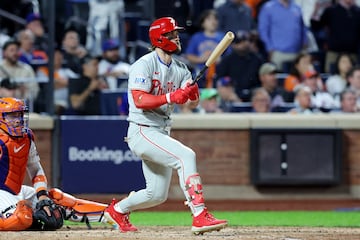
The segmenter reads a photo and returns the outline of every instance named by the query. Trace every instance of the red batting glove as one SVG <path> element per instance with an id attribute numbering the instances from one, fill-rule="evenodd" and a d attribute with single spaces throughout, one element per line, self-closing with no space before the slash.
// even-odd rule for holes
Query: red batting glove
<path id="1" fill-rule="evenodd" d="M 190 100 L 193 101 L 197 100 L 199 97 L 199 88 L 197 83 L 193 84 L 195 85 L 190 85 L 190 83 L 187 83 L 186 88 L 184 90 L 188 93 L 189 97 Z"/>
<path id="2" fill-rule="evenodd" d="M 183 89 L 180 88 L 175 91 L 170 93 L 168 93 L 166 94 L 166 98 L 168 103 L 184 104 L 185 103 L 188 101 L 189 97 L 188 93 Z"/>

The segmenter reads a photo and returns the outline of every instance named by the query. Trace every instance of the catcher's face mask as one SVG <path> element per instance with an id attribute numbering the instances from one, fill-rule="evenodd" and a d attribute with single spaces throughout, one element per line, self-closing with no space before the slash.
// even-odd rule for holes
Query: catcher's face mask
<path id="1" fill-rule="evenodd" d="M 14 98 L 0 98 L 0 109 L 1 113 L 0 122 L 0 128 L 11 136 L 16 137 L 22 137 L 24 132 L 26 132 L 28 128 L 28 110 L 25 105 L 24 101 Z"/>

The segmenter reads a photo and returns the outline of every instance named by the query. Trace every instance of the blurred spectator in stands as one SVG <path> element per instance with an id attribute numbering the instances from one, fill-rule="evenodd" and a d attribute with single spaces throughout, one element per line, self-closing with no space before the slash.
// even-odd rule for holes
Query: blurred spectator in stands
<path id="1" fill-rule="evenodd" d="M 301 9 L 293 0 L 273 0 L 267 2 L 263 5 L 259 14 L 258 23 L 258 29 L 260 37 L 264 44 L 268 55 L 268 60 L 276 64 L 279 70 L 284 71 L 286 70 L 285 64 L 294 60 L 297 56 L 307 44 L 307 30 L 304 24 Z"/>
<path id="2" fill-rule="evenodd" d="M 216 74 L 217 72 L 217 78 L 220 78 L 226 76 L 230 77 L 236 93 L 239 98 L 243 101 L 248 102 L 250 101 L 251 89 L 260 86 L 260 84 L 258 72 L 260 67 L 263 62 L 262 58 L 257 54 L 251 51 L 251 45 L 248 32 L 238 32 L 235 36 L 235 38 L 231 46 L 232 52 L 228 55 L 223 57 L 217 67 Z"/>
<path id="3" fill-rule="evenodd" d="M 357 62 L 358 58 L 359 45 L 360 41 L 360 9 L 354 2 L 354 0 L 339 0 L 333 5 L 327 7 L 321 15 L 318 13 L 319 7 L 316 5 L 312 18 L 311 25 L 314 30 L 325 28 L 327 35 L 327 47 L 325 63 L 325 71 L 329 73 L 331 68 L 331 64 L 335 62 L 337 56 L 341 53 L 346 52 Z"/>
<path id="4" fill-rule="evenodd" d="M 278 80 L 276 76 L 277 70 L 277 68 L 275 64 L 269 62 L 262 64 L 262 65 L 259 70 L 259 76 L 261 84 L 261 87 L 267 91 L 271 99 L 271 103 L 270 106 L 273 112 L 274 111 L 280 111 L 280 107 L 284 106 L 286 101 L 287 102 L 293 102 L 294 95 L 290 92 L 285 91 L 282 86 L 278 86 Z"/>
<path id="5" fill-rule="evenodd" d="M 80 59 L 82 70 L 80 78 L 76 79 L 70 79 L 69 84 L 69 96 L 71 107 L 75 114 L 82 115 L 100 115 L 101 113 L 100 102 L 101 90 L 108 88 L 106 81 L 98 76 L 98 68 L 100 58 L 88 55 L 86 55 Z"/>
<path id="6" fill-rule="evenodd" d="M 70 78 L 76 78 L 77 76 L 72 70 L 63 67 L 63 52 L 59 49 L 55 49 L 54 54 L 54 96 L 55 114 L 60 115 L 65 114 L 67 110 L 69 105 L 68 94 L 68 84 Z M 36 73 L 37 77 L 42 78 L 49 78 L 49 70 L 48 66 L 42 66 L 38 68 Z M 43 98 L 43 105 L 47 104 Z"/>
<path id="7" fill-rule="evenodd" d="M 80 59 L 84 57 L 87 53 L 87 51 L 84 46 L 82 46 L 80 42 L 79 35 L 75 29 L 70 28 L 65 31 L 62 43 L 62 48 L 64 56 L 64 61 L 63 63 L 66 68 L 70 68 L 74 73 L 79 74 L 82 72 L 81 66 L 80 63 Z"/>
<path id="8" fill-rule="evenodd" d="M 87 32 L 86 47 L 92 55 L 102 55 L 101 47 L 104 40 L 110 38 L 125 41 L 125 27 L 123 21 L 125 9 L 124 2 L 123 0 L 89 0 L 89 16 L 87 28 Z M 123 54 L 126 54 L 125 49 L 122 50 Z M 125 42 L 121 44 L 125 46 Z"/>
<path id="9" fill-rule="evenodd" d="M 154 0 L 155 12 L 155 16 L 153 17 L 157 18 L 169 16 L 173 17 L 177 22 L 179 27 L 180 26 L 187 26 L 187 22 L 192 19 L 191 18 L 191 12 L 190 5 L 188 0 Z"/>
<path id="10" fill-rule="evenodd" d="M 121 60 L 120 51 L 120 42 L 115 39 L 108 39 L 103 42 L 102 47 L 102 58 L 99 64 L 99 75 L 103 76 L 106 80 L 109 87 L 109 89 L 115 90 L 119 88 L 127 88 L 127 80 L 130 66 L 131 65 Z"/>
<path id="11" fill-rule="evenodd" d="M 17 83 L 15 82 L 11 82 L 9 78 L 3 78 L 0 83 L 0 97 L 15 97 L 16 90 L 18 87 Z"/>
<path id="12" fill-rule="evenodd" d="M 2 59 L 2 50 L 3 46 L 5 43 L 6 42 L 10 40 L 10 36 L 2 32 L 0 32 L 0 63 Z"/>
<path id="13" fill-rule="evenodd" d="M 315 26 L 315 29 L 311 19 L 320 19 L 320 16 L 323 14 L 324 10 L 334 4 L 335 4 L 336 0 L 312 0 L 315 2 L 310 8 L 306 0 L 304 0 L 304 6 L 307 6 L 308 9 L 307 18 L 305 21 L 309 21 L 308 22 L 306 26 L 310 29 L 314 36 L 318 45 L 319 49 L 319 53 L 321 56 L 321 65 L 322 63 L 321 70 L 323 72 L 325 72 L 324 67 L 325 69 L 325 51 L 326 53 L 328 47 L 327 44 L 327 35 L 326 31 L 328 31 L 324 28 L 320 28 Z"/>
<path id="14" fill-rule="evenodd" d="M 271 98 L 266 89 L 259 87 L 260 88 L 255 88 L 252 93 L 251 101 L 252 107 L 252 112 L 259 113 L 267 113 L 271 112 Z"/>
<path id="15" fill-rule="evenodd" d="M 190 0 L 190 6 L 189 4 L 191 15 L 191 16 L 193 23 L 197 21 L 198 16 L 204 11 L 208 9 L 214 9 L 215 7 L 214 2 L 216 2 L 219 0 Z"/>
<path id="16" fill-rule="evenodd" d="M 19 61 L 26 63 L 32 66 L 35 72 L 37 68 L 37 67 L 43 65 L 47 64 L 48 60 L 48 57 L 45 51 L 37 49 L 34 48 L 34 44 L 35 38 L 34 34 L 29 29 L 25 29 L 18 32 L 17 39 L 20 44 L 20 52 Z"/>
<path id="17" fill-rule="evenodd" d="M 215 9 L 217 11 L 219 20 L 219 30 L 225 33 L 226 32 L 231 31 L 235 33 L 239 31 L 244 31 L 249 32 L 255 28 L 255 24 L 252 17 L 252 13 L 250 7 L 242 0 L 229 0 Z"/>
<path id="18" fill-rule="evenodd" d="M 34 9 L 33 4 L 37 1 L 35 0 L 28 1 L 20 0 L 1 0 L 0 3 L 0 9 L 23 19 L 25 19 L 28 13 L 32 11 Z M 10 36 L 14 36 L 17 31 L 23 28 L 23 24 L 17 22 L 12 19 L 8 18 L 2 14 L 0 16 L 0 29 Z"/>
<path id="19" fill-rule="evenodd" d="M 335 97 L 339 95 L 347 87 L 348 83 L 346 79 L 346 76 L 349 71 L 355 64 L 351 58 L 349 54 L 343 53 L 342 53 L 337 56 L 334 67 L 334 74 L 329 76 L 326 81 L 326 90 Z"/>
<path id="20" fill-rule="evenodd" d="M 181 40 L 182 49 L 186 50 L 190 36 L 194 34 L 195 32 L 199 30 L 192 22 L 193 18 L 197 19 L 201 12 L 193 13 L 198 15 L 192 16 L 191 4 L 189 0 L 155 0 L 147 2 L 153 2 L 154 6 L 153 12 L 152 9 L 147 9 L 151 12 L 148 13 L 155 18 L 167 17 L 169 16 L 173 17 L 176 21 L 178 26 L 185 27 L 184 31 L 179 31 L 179 35 Z M 212 0 L 208 0 L 207 4 L 211 3 Z M 196 4 L 198 1 L 196 0 Z M 147 34 L 147 27 L 146 32 Z"/>
<path id="21" fill-rule="evenodd" d="M 222 111 L 223 110 L 219 107 L 219 103 L 218 99 L 219 95 L 216 89 L 214 88 L 203 88 L 205 89 L 201 89 L 200 96 L 200 104 L 199 113 L 221 113 Z"/>
<path id="22" fill-rule="evenodd" d="M 263 0 L 245 0 L 245 3 L 250 7 L 252 14 L 252 18 L 255 20 L 257 17 L 258 12 L 257 11 L 258 6 L 261 2 Z"/>
<path id="23" fill-rule="evenodd" d="M 299 84 L 303 81 L 305 74 L 308 70 L 314 69 L 314 67 L 312 63 L 312 58 L 310 54 L 306 53 L 301 53 L 296 56 L 296 57 L 290 69 L 289 75 L 285 78 L 284 82 L 284 86 L 285 90 L 291 92 L 293 91 L 295 86 Z"/>
<path id="24" fill-rule="evenodd" d="M 319 74 L 314 70 L 308 70 L 305 74 L 305 76 L 303 82 L 295 87 L 294 92 L 299 87 L 303 86 L 307 86 L 311 89 L 312 93 L 311 97 L 312 105 L 313 106 L 323 111 L 327 112 L 334 108 L 338 107 L 338 105 L 335 100 L 331 94 L 323 90 L 324 89 L 322 80 Z"/>
<path id="25" fill-rule="evenodd" d="M 202 30 L 194 34 L 190 39 L 187 47 L 185 52 L 185 56 L 194 67 L 194 75 L 197 75 L 204 67 L 206 62 L 210 55 L 217 45 L 222 39 L 224 35 L 224 33 L 217 31 L 218 25 L 218 20 L 216 12 L 210 9 L 204 11 L 200 16 L 198 21 L 200 26 Z M 214 87 L 213 79 L 216 71 L 216 63 L 212 64 L 206 72 L 204 77 L 197 83 L 201 89 L 205 87 L 210 88 Z"/>
<path id="26" fill-rule="evenodd" d="M 19 86 L 16 91 L 15 97 L 23 99 L 29 100 L 29 107 L 32 108 L 33 101 L 35 100 L 38 94 L 39 90 L 39 85 L 35 78 L 35 74 L 31 66 L 25 63 L 19 61 L 19 52 L 20 44 L 18 41 L 11 39 L 4 44 L 3 49 L 3 60 L 0 64 L 0 78 L 9 78 L 11 82 L 18 82 Z"/>
<path id="27" fill-rule="evenodd" d="M 307 86 L 299 86 L 296 90 L 295 95 L 295 99 L 294 103 L 296 107 L 293 108 L 289 110 L 289 113 L 294 114 L 307 114 L 320 113 L 321 111 L 316 108 L 313 107 L 311 99 L 312 92 L 310 88 Z"/>
<path id="28" fill-rule="evenodd" d="M 39 14 L 33 13 L 29 13 L 26 18 L 26 29 L 30 30 L 34 35 L 35 37 L 33 45 L 34 49 L 39 50 L 45 51 L 47 54 L 48 50 L 48 37 L 46 33 L 43 25 L 41 16 Z"/>
<path id="29" fill-rule="evenodd" d="M 219 105 L 221 109 L 225 112 L 230 112 L 232 107 L 233 103 L 240 102 L 241 102 L 241 100 L 237 95 L 233 86 L 233 84 L 231 78 L 227 76 L 218 79 L 217 82 L 216 86 L 219 96 L 219 101 L 220 101 Z"/>
<path id="30" fill-rule="evenodd" d="M 332 110 L 330 113 L 354 113 L 359 112 L 359 108 L 358 108 L 356 103 L 357 101 L 356 92 L 352 90 L 348 89 L 347 89 L 340 93 L 340 107 L 341 108 Z"/>
<path id="31" fill-rule="evenodd" d="M 333 0 L 294 0 L 295 3 L 301 8 L 303 17 L 303 20 L 306 27 L 310 27 L 310 23 L 312 15 L 317 4 L 320 2 L 322 3 L 322 6 L 324 6 L 326 2 L 326 6 L 329 6 Z"/>
<path id="32" fill-rule="evenodd" d="M 353 90 L 356 94 L 357 98 L 357 107 L 360 108 L 360 65 L 357 65 L 350 69 L 347 75 L 347 80 L 349 84 L 348 89 L 349 89 Z"/>

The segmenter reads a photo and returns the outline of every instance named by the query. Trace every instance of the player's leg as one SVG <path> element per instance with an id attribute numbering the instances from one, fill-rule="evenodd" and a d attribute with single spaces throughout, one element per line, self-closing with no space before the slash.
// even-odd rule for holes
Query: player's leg
<path id="1" fill-rule="evenodd" d="M 142 168 L 146 184 L 146 188 L 132 193 L 131 195 L 121 201 L 116 205 L 117 209 L 121 212 L 131 212 L 135 210 L 149 208 L 160 204 L 166 201 L 168 195 L 168 191 L 170 184 L 172 173 L 172 169 L 158 164 L 147 160 L 143 160 Z"/>
<path id="2" fill-rule="evenodd" d="M 176 140 L 172 139 L 173 140 L 167 142 L 164 146 L 171 151 L 171 155 L 174 156 L 175 162 L 173 162 L 173 166 L 177 170 L 179 178 L 179 182 L 182 189 L 187 200 L 185 205 L 188 205 L 191 210 L 193 217 L 192 232 L 196 234 L 201 234 L 205 232 L 217 230 L 224 228 L 227 224 L 227 220 L 221 220 L 217 219 L 209 212 L 205 206 L 205 202 L 203 194 L 203 189 L 200 175 L 196 170 L 196 156 L 193 151 Z"/>
<path id="3" fill-rule="evenodd" d="M 217 230 L 222 228 L 227 225 L 227 221 L 214 218 L 208 211 L 205 206 L 201 180 L 200 176 L 197 172 L 196 163 L 196 155 L 194 151 L 180 142 L 170 137 L 163 131 L 152 128 L 140 127 L 139 136 L 136 142 L 129 141 L 129 147 L 139 156 L 146 156 L 151 161 L 164 166 L 176 169 L 179 177 L 179 182 L 182 189 L 187 200 L 187 204 L 190 208 L 193 214 L 193 232 L 199 233 L 207 231 Z"/>
<path id="4" fill-rule="evenodd" d="M 25 200 L 19 201 L 17 196 L 2 190 L 0 190 L 0 230 L 7 231 L 25 230 L 31 226 L 32 222 L 32 215 L 33 211 L 29 203 Z"/>
<path id="5" fill-rule="evenodd" d="M 33 187 L 25 185 L 22 185 L 21 189 L 17 197 L 20 200 L 26 200 L 30 202 L 32 208 L 35 209 L 36 205 L 36 204 L 38 201 L 36 194 L 36 190 Z"/>
<path id="6" fill-rule="evenodd" d="M 49 197 L 57 204 L 65 208 L 66 212 L 65 219 L 78 222 L 102 222 L 103 213 L 108 205 L 106 204 L 96 202 L 77 198 L 67 193 L 62 192 L 59 188 L 53 188 L 49 190 Z"/>
<path id="7" fill-rule="evenodd" d="M 142 167 L 146 184 L 146 188 L 135 192 L 131 192 L 131 194 L 117 203 L 113 202 L 105 212 L 105 216 L 109 221 L 117 224 L 120 230 L 124 232 L 129 231 L 135 231 L 138 229 L 132 225 L 129 220 L 129 213 L 137 209 L 140 209 L 152 207 L 160 204 L 167 199 L 168 191 L 170 183 L 172 173 L 172 169 L 155 163 L 147 160 L 143 160 Z"/>

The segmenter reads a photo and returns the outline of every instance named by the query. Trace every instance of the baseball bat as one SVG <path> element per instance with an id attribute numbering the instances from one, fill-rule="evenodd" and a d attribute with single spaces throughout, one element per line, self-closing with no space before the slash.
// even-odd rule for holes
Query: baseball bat
<path id="1" fill-rule="evenodd" d="M 211 64 L 213 64 L 223 53 L 229 45 L 230 45 L 234 38 L 235 37 L 233 32 L 229 31 L 228 31 L 223 38 L 215 48 L 205 63 L 205 65 L 202 70 L 198 73 L 196 77 L 190 85 L 194 85 L 204 74 L 205 72 Z"/>

